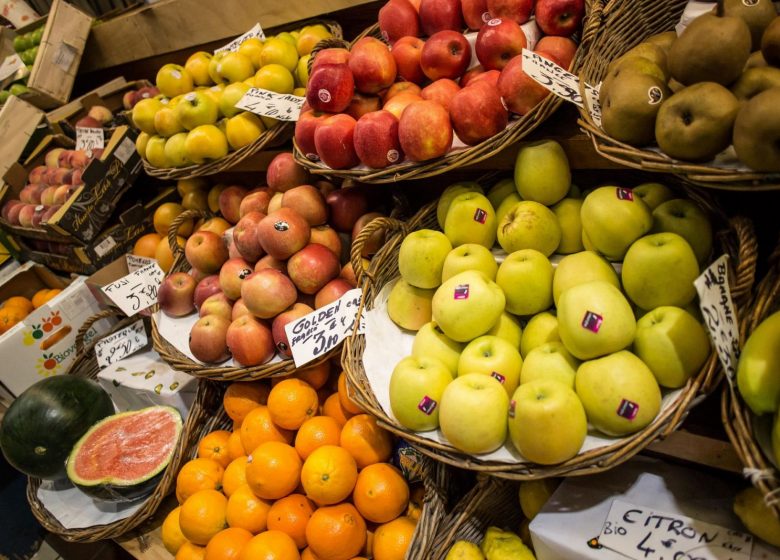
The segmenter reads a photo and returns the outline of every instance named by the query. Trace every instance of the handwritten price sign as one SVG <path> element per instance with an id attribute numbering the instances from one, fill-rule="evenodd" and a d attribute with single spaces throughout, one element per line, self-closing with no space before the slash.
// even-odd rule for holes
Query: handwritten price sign
<path id="1" fill-rule="evenodd" d="M 128 271 L 133 272 L 150 265 L 156 261 L 156 259 L 129 254 L 125 254 Z"/>
<path id="2" fill-rule="evenodd" d="M 95 346 L 96 357 L 98 364 L 101 369 L 119 361 L 128 356 L 147 346 L 148 341 L 143 322 L 143 320 L 139 320 L 131 325 L 98 341 Z"/>
<path id="3" fill-rule="evenodd" d="M 151 306 L 156 303 L 158 290 L 164 275 L 156 261 L 125 276 L 116 282 L 103 287 L 102 290 L 126 315 L 130 316 Z"/>
<path id="4" fill-rule="evenodd" d="M 215 54 L 222 52 L 237 51 L 243 42 L 250 38 L 257 38 L 261 41 L 265 40 L 265 36 L 261 26 L 258 22 L 252 29 L 240 36 L 221 48 L 214 50 Z"/>
<path id="5" fill-rule="evenodd" d="M 300 367 L 324 355 L 353 333 L 355 326 L 357 312 L 361 302 L 362 294 L 361 289 L 354 289 L 345 293 L 342 297 L 328 305 L 318 309 L 285 326 L 285 331 L 288 337 L 296 367 Z M 365 330 L 365 323 L 362 316 L 357 332 L 362 334 Z"/>
<path id="6" fill-rule="evenodd" d="M 12 76 L 20 70 L 25 68 L 25 64 L 17 53 L 13 53 L 5 58 L 0 67 L 0 82 L 1 82 Z"/>
<path id="7" fill-rule="evenodd" d="M 76 149 L 79 150 L 90 151 L 94 149 L 102 149 L 105 147 L 104 132 L 102 128 L 80 127 L 76 127 Z"/>
<path id="8" fill-rule="evenodd" d="M 284 121 L 297 121 L 306 98 L 289 94 L 281 94 L 266 90 L 257 88 L 250 88 L 244 95 L 235 105 L 234 107 L 254 113 L 261 116 L 269 117 Z"/>

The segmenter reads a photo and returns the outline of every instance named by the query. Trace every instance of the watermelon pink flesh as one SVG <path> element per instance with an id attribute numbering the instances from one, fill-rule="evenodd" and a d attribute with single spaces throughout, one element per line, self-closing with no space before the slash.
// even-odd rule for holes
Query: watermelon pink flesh
<path id="1" fill-rule="evenodd" d="M 121 415 L 98 427 L 83 441 L 74 465 L 74 471 L 79 479 L 94 481 L 110 478 L 113 482 L 135 481 L 156 470 L 159 465 L 167 459 L 177 441 L 177 424 L 169 411 L 157 408 L 146 411 L 141 414 Z"/>

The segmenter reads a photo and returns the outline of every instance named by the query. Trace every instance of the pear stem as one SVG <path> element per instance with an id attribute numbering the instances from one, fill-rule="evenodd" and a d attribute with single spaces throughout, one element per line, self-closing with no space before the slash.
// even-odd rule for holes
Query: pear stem
<path id="1" fill-rule="evenodd" d="M 717 17 L 723 17 L 724 15 L 724 0 L 717 0 L 717 6 L 716 11 Z"/>

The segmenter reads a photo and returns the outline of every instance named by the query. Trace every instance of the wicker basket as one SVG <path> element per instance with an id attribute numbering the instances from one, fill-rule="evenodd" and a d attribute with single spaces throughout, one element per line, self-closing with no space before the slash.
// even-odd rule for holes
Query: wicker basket
<path id="1" fill-rule="evenodd" d="M 356 169 L 334 170 L 319 162 L 313 162 L 294 144 L 293 154 L 297 162 L 314 173 L 355 179 L 365 183 L 390 183 L 404 180 L 419 179 L 439 175 L 455 169 L 478 163 L 497 154 L 510 145 L 525 137 L 557 110 L 564 101 L 559 97 L 551 93 L 527 114 L 510 121 L 510 125 L 505 130 L 474 146 L 451 152 L 442 157 L 422 162 L 405 162 L 382 169 Z M 602 28 L 601 21 L 608 16 L 613 3 L 602 0 L 585 0 L 586 14 L 584 19 L 580 45 L 572 64 L 572 72 L 577 72 L 586 63 L 592 52 L 591 46 Z M 372 36 L 384 41 L 379 31 L 379 27 L 376 23 L 356 38 L 353 44 L 362 37 Z"/>
<path id="2" fill-rule="evenodd" d="M 37 497 L 37 491 L 43 481 L 36 478 L 28 478 L 27 498 L 34 516 L 45 529 L 70 542 L 90 542 L 117 537 L 136 527 L 155 514 L 156 510 L 175 485 L 175 479 L 182 464 L 197 452 L 197 444 L 202 436 L 213 430 L 229 426 L 229 420 L 222 410 L 222 388 L 217 384 L 201 380 L 198 387 L 197 395 L 184 424 L 179 442 L 158 486 L 138 510 L 126 518 L 109 524 L 77 529 L 66 529 L 45 508 Z M 85 322 L 79 331 L 77 338 L 77 357 L 67 374 L 94 379 L 98 376 L 99 369 L 93 348 L 84 348 L 84 337 L 93 323 L 101 319 L 120 315 L 119 311 L 107 310 L 95 315 Z M 122 319 L 110 332 L 114 332 L 134 322 L 137 317 Z"/>
<path id="3" fill-rule="evenodd" d="M 736 387 L 729 384 L 724 384 L 721 412 L 723 423 L 729 438 L 744 467 L 744 474 L 765 495 L 765 500 L 776 516 L 780 519 L 780 472 L 764 454 L 757 442 L 754 432 L 753 414 L 740 395 Z M 770 270 L 757 286 L 749 312 L 742 317 L 740 323 L 740 339 L 743 344 L 759 324 L 770 315 L 780 309 L 780 245 L 778 245 L 770 258 Z"/>
<path id="4" fill-rule="evenodd" d="M 671 405 L 662 410 L 652 423 L 639 432 L 617 440 L 612 444 L 582 453 L 567 461 L 556 465 L 546 466 L 526 462 L 513 464 L 479 459 L 458 451 L 449 445 L 432 441 L 404 428 L 382 409 L 371 389 L 362 361 L 365 345 L 365 335 L 354 335 L 345 341 L 342 359 L 352 397 L 360 407 L 377 417 L 383 427 L 405 438 L 423 453 L 453 466 L 490 473 L 502 477 L 524 480 L 558 476 L 591 474 L 609 469 L 627 460 L 656 440 L 665 437 L 679 426 L 689 410 L 716 387 L 720 380 L 721 372 L 717 356 L 712 353 L 700 372 L 689 380 Z M 366 308 L 370 309 L 382 288 L 398 276 L 398 255 L 403 238 L 409 232 L 424 228 L 437 229 L 435 203 L 430 203 L 407 223 L 391 219 L 376 219 L 359 234 L 352 246 L 353 263 L 360 254 L 361 245 L 376 228 L 386 228 L 388 241 L 372 261 L 367 271 L 359 275 L 358 282 L 363 288 L 363 299 L 359 314 Z M 738 313 L 745 307 L 754 281 L 757 249 L 752 223 L 744 218 L 733 218 L 728 223 L 728 227 L 717 235 L 721 250 L 730 254 L 735 272 L 732 293 Z M 705 194 L 692 190 L 689 194 L 717 216 L 721 216 Z"/>
<path id="5" fill-rule="evenodd" d="M 626 1 L 616 0 L 611 4 L 618 4 L 611 10 L 604 10 L 602 20 L 594 25 L 602 27 L 604 32 L 594 32 L 595 39 L 590 46 L 590 53 L 581 66 L 579 76 L 582 82 L 596 86 L 605 76 L 609 63 L 651 35 L 672 30 L 679 21 L 688 0 L 636 0 Z M 726 190 L 775 190 L 780 188 L 780 175 L 764 173 L 743 171 L 675 160 L 661 152 L 638 148 L 613 139 L 595 122 L 586 107 L 580 109 L 579 125 L 590 137 L 597 152 L 604 157 L 621 165 L 646 171 L 676 174 L 688 181 L 699 186 Z"/>

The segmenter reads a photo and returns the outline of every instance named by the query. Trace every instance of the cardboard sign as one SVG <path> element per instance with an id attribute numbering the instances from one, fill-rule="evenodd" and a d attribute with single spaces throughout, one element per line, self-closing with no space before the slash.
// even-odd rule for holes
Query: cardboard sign
<path id="1" fill-rule="evenodd" d="M 719 356 L 720 360 L 729 382 L 733 382 L 740 350 L 739 343 L 739 328 L 728 282 L 728 256 L 724 254 L 712 263 L 694 282 L 700 301 L 700 307 L 704 321 Z"/>
<path id="2" fill-rule="evenodd" d="M 289 340 L 296 367 L 300 367 L 324 355 L 337 346 L 345 339 L 353 333 L 357 313 L 362 297 L 362 289 L 356 288 L 345 293 L 341 298 L 302 317 L 296 321 L 288 323 L 285 327 L 285 331 Z M 363 333 L 365 329 L 364 317 L 361 317 L 358 333 Z"/>
<path id="3" fill-rule="evenodd" d="M 134 353 L 147 346 L 148 341 L 143 322 L 140 318 L 135 323 L 100 340 L 96 343 L 95 348 L 96 357 L 99 367 L 102 369 Z"/>
<path id="4" fill-rule="evenodd" d="M 129 253 L 125 255 L 126 259 L 127 265 L 129 272 L 134 272 L 151 264 L 156 262 L 156 260 L 152 258 L 145 257 L 134 255 Z"/>
<path id="5" fill-rule="evenodd" d="M 242 35 L 238 37 L 226 45 L 214 51 L 216 53 L 232 51 L 231 52 L 237 51 L 242 43 L 249 38 L 257 38 L 263 42 L 266 38 L 262 29 L 259 23 L 256 23 L 254 27 Z"/>
<path id="6" fill-rule="evenodd" d="M 90 152 L 94 149 L 104 149 L 105 147 L 104 132 L 102 128 L 80 127 L 76 127 L 76 149 Z"/>
<path id="7" fill-rule="evenodd" d="M 269 117 L 284 121 L 297 121 L 299 117 L 305 98 L 289 94 L 281 94 L 266 90 L 257 88 L 250 88 L 244 95 L 235 105 L 234 107 L 254 113 L 261 116 Z"/>
<path id="8" fill-rule="evenodd" d="M 680 515 L 660 512 L 619 500 L 614 500 L 598 540 L 598 544 L 636 560 L 670 560 L 674 559 L 695 560 L 750 560 L 753 544 L 753 536 Z"/>
<path id="9" fill-rule="evenodd" d="M 17 53 L 13 53 L 5 58 L 0 67 L 0 82 L 1 82 L 14 75 L 18 71 L 25 68 L 25 64 Z"/>
<path id="10" fill-rule="evenodd" d="M 148 265 L 125 276 L 117 281 L 102 288 L 103 292 L 127 315 L 130 316 L 151 306 L 156 303 L 158 290 L 164 276 L 163 272 L 155 261 Z"/>

